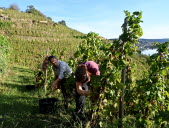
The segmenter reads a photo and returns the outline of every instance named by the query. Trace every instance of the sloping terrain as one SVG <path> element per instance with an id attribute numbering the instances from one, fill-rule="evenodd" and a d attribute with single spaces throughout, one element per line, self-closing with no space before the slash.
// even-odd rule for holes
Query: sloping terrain
<path id="1" fill-rule="evenodd" d="M 3 35 L 10 41 L 11 49 L 10 48 L 11 54 L 10 61 L 16 63 L 20 65 L 27 66 L 31 68 L 36 68 L 37 66 L 42 60 L 46 54 L 51 54 L 51 53 L 55 55 L 59 58 L 60 58 L 62 53 L 63 54 L 62 59 L 66 59 L 71 56 L 74 51 L 79 43 L 81 42 L 81 39 L 78 39 L 73 36 L 78 35 L 83 35 L 83 34 L 66 26 L 56 23 L 45 17 L 24 12 L 20 12 L 16 10 L 5 9 L 0 11 L 0 34 Z M 60 52 L 64 51 L 64 53 Z"/>

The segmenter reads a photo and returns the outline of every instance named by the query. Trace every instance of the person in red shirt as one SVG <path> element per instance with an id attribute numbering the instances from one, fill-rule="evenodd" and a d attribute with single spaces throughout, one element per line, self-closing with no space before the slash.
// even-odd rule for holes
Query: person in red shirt
<path id="1" fill-rule="evenodd" d="M 85 117 L 84 112 L 85 100 L 85 96 L 91 94 L 92 92 L 88 90 L 88 84 L 90 81 L 91 76 L 95 75 L 98 76 L 100 75 L 99 66 L 96 62 L 92 61 L 87 61 L 83 63 L 78 65 L 75 73 L 76 87 L 76 106 L 75 113 L 78 117 L 80 115 L 79 119 L 81 117 Z"/>

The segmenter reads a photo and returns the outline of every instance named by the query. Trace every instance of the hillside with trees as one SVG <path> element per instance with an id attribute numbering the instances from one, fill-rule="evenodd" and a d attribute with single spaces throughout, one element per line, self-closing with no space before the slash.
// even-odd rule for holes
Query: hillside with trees
<path id="1" fill-rule="evenodd" d="M 163 38 L 165 39 L 139 39 L 140 46 L 139 47 L 141 50 L 154 48 L 153 44 L 156 42 L 161 43 L 163 43 L 169 41 L 169 39 L 167 38 Z"/>
<path id="2" fill-rule="evenodd" d="M 155 42 L 162 43 L 169 41 L 169 38 L 159 39 L 146 39 L 140 38 L 139 41 L 140 44 L 138 45 L 140 50 L 150 49 L 154 48 L 154 45 L 153 45 Z M 112 41 L 115 39 L 108 39 Z"/>

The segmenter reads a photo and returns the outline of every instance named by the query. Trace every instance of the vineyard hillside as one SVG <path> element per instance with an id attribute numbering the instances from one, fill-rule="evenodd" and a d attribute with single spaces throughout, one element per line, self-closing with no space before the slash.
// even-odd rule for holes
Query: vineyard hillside
<path id="1" fill-rule="evenodd" d="M 125 11 L 125 19 L 122 25 L 122 33 L 117 40 L 111 41 L 101 37 L 97 34 L 93 32 L 86 34 L 81 33 L 68 27 L 64 21 L 56 23 L 49 17 L 44 16 L 37 10 L 32 7 L 34 6 L 29 6 L 30 10 L 24 12 L 8 9 L 0 9 L 0 93 L 0 127 L 7 128 L 17 128 L 21 127 L 32 128 L 44 128 L 48 127 L 53 128 L 63 127 L 80 128 L 132 128 L 169 128 L 169 87 L 169 61 L 168 63 L 169 53 L 168 48 L 169 42 L 159 43 L 154 44 L 157 49 L 157 53 L 150 56 L 142 55 L 139 49 L 139 40 L 143 33 L 140 23 L 142 23 L 142 12 L 136 11 L 132 13 Z M 61 60 L 66 61 L 74 73 L 67 78 L 67 73 L 63 73 L 64 78 L 62 80 L 54 75 L 50 63 L 46 71 L 41 73 L 39 67 L 46 55 L 56 55 Z M 76 66 L 81 62 L 93 60 L 99 65 L 100 76 L 96 76 L 87 71 L 87 66 L 82 65 Z M 57 66 L 59 70 L 63 66 Z M 44 60 L 44 64 L 48 63 Z M 97 69 L 91 68 L 95 71 Z M 48 98 L 53 100 L 48 100 Z"/>
<path id="2" fill-rule="evenodd" d="M 36 70 L 45 56 L 47 55 L 45 54 L 51 54 L 55 55 L 60 59 L 67 61 L 69 57 L 71 57 L 75 51 L 79 43 L 83 41 L 82 38 L 77 38 L 78 36 L 82 36 L 86 35 L 84 34 L 59 23 L 54 22 L 49 18 L 45 16 L 41 15 L 36 15 L 31 13 L 21 12 L 16 10 L 4 9 L 0 11 L 1 20 L 0 18 L 0 34 L 4 36 L 5 36 L 10 43 L 10 63 L 19 64 L 17 65 L 29 67 L 34 70 Z M 134 61 L 138 64 L 138 69 L 136 72 L 139 74 L 146 70 L 148 66 L 146 63 L 146 59 L 147 57 L 135 55 L 133 57 Z M 101 39 L 105 42 L 106 42 L 110 41 L 104 38 Z"/>
<path id="3" fill-rule="evenodd" d="M 82 40 L 74 37 L 76 35 L 83 35 L 85 34 L 79 32 L 64 25 L 54 22 L 50 19 L 45 17 L 46 16 L 35 15 L 31 13 L 21 12 L 14 10 L 6 9 L 2 9 L 0 12 L 0 34 L 2 35 L 9 40 L 10 44 L 10 49 L 11 53 L 10 62 L 29 67 L 33 69 L 37 67 L 37 65 L 47 53 L 48 51 L 48 54 L 52 52 L 57 56 L 60 57 L 64 50 L 65 57 L 66 57 L 61 59 L 66 59 L 71 56 L 74 51 L 75 51 L 76 47 L 81 41 Z"/>

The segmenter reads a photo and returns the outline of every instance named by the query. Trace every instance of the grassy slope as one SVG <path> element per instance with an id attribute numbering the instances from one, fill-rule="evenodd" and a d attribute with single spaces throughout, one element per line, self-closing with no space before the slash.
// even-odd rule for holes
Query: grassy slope
<path id="1" fill-rule="evenodd" d="M 10 75 L 6 81 L 4 81 L 3 85 L 0 86 L 0 127 L 14 128 L 15 126 L 16 128 L 23 127 L 27 128 L 32 127 L 32 128 L 39 127 L 43 127 L 41 128 L 48 127 L 65 127 L 68 125 L 73 125 L 70 123 L 71 119 L 70 115 L 65 113 L 65 109 L 61 106 L 63 106 L 62 101 L 60 96 L 60 93 L 58 92 L 49 96 L 54 97 L 52 96 L 57 97 L 61 100 L 58 103 L 58 108 L 53 114 L 49 115 L 40 114 L 39 112 L 38 101 L 39 99 L 43 98 L 43 89 L 35 90 L 30 91 L 26 90 L 25 85 L 27 85 L 34 84 L 34 80 L 33 71 L 25 67 L 21 66 L 13 66 Z M 75 110 L 70 107 L 69 111 Z"/>
<path id="2" fill-rule="evenodd" d="M 36 69 L 37 66 L 42 60 L 46 54 L 47 50 L 49 55 L 51 53 L 50 52 L 54 51 L 53 54 L 60 58 L 61 54 L 61 51 L 65 50 L 64 55 L 64 57 L 62 57 L 62 61 L 64 59 L 65 60 L 71 56 L 76 48 L 76 47 L 81 41 L 81 39 L 74 38 L 75 35 L 83 35 L 83 34 L 77 31 L 63 25 L 55 23 L 52 21 L 44 17 L 31 14 L 23 12 L 19 12 L 15 10 L 9 10 L 7 9 L 0 12 L 1 14 L 9 16 L 9 20 L 0 20 L 1 24 L 3 24 L 7 22 L 9 24 L 1 25 L 0 34 L 4 35 L 11 43 L 11 52 L 12 50 L 11 62 L 17 63 L 17 64 L 25 66 Z M 47 24 L 41 23 L 39 22 L 41 21 L 45 21 L 49 22 Z"/>

